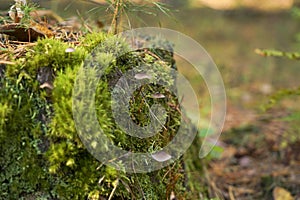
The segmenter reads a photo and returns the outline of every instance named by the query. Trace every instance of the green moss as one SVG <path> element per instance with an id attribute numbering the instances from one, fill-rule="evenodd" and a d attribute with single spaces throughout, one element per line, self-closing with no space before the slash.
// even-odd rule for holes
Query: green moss
<path id="1" fill-rule="evenodd" d="M 120 77 L 120 72 L 123 73 L 134 68 L 138 71 L 143 67 L 147 68 L 152 77 L 159 75 L 158 80 L 169 86 L 173 84 L 173 79 L 169 72 L 174 66 L 174 61 L 171 54 L 153 48 L 150 55 L 147 51 L 128 52 L 129 47 L 123 39 L 108 36 L 103 33 L 94 33 L 84 37 L 81 41 L 81 45 L 76 47 L 55 39 L 40 39 L 24 58 L 17 59 L 17 65 L 6 70 L 6 79 L 1 82 L 2 88 L 0 95 L 0 110 L 1 122 L 0 127 L 1 159 L 1 167 L 6 172 L 0 175 L 1 191 L 1 198 L 19 198 L 39 194 L 39 198 L 80 199 L 99 199 L 103 197 L 108 198 L 111 194 L 116 199 L 167 199 L 173 191 L 177 196 L 184 198 L 186 194 L 184 184 L 183 163 L 180 159 L 170 166 L 154 172 L 142 174 L 129 174 L 116 170 L 101 163 L 90 154 L 82 143 L 75 127 L 72 111 L 72 100 L 73 90 L 78 71 L 83 64 L 88 65 L 91 75 L 97 71 L 101 71 L 103 75 L 97 85 L 95 100 L 97 119 L 106 136 L 112 140 L 115 145 L 134 152 L 151 152 L 161 149 L 173 138 L 180 125 L 180 113 L 173 107 L 178 104 L 178 100 L 173 93 L 166 88 L 155 83 L 144 86 L 135 92 L 130 102 L 130 116 L 140 127 L 149 124 L 149 114 L 147 108 L 155 103 L 161 104 L 167 112 L 166 129 L 162 129 L 159 134 L 143 140 L 128 135 L 115 123 L 111 108 L 111 92 Z M 152 93 L 162 93 L 167 96 L 163 99 L 156 99 L 150 98 Z M 45 82 L 53 84 L 53 90 L 38 87 Z M 76 51 L 69 53 L 65 51 L 71 46 Z M 79 85 L 87 80 L 77 80 Z M 84 63 L 85 58 L 89 58 L 90 62 Z M 160 59 L 152 55 L 155 51 Z M 83 86 L 79 92 L 86 91 Z M 92 50 L 97 46 L 97 52 Z M 115 55 L 122 55 L 115 59 Z M 90 52 L 93 57 L 88 57 Z M 109 65 L 105 70 L 102 68 Z"/>
<path id="2" fill-rule="evenodd" d="M 2 115 L 0 128 L 0 159 L 1 173 L 0 178 L 1 188 L 0 199 L 21 199 L 22 196 L 37 191 L 46 191 L 52 179 L 47 176 L 46 169 L 42 167 L 45 163 L 45 162 L 37 148 L 39 141 L 39 137 L 42 133 L 41 125 L 37 119 L 43 106 L 44 101 L 38 95 L 32 86 L 33 83 L 24 79 L 13 79 L 5 78 L 2 82 L 0 97 L 0 107 Z"/>
<path id="3" fill-rule="evenodd" d="M 85 35 L 86 36 L 82 37 L 81 41 L 82 45 L 81 46 L 85 48 L 88 52 L 90 52 L 103 41 L 109 36 L 106 33 L 100 32 L 101 33 L 97 32 L 93 32 L 93 33 Z"/>

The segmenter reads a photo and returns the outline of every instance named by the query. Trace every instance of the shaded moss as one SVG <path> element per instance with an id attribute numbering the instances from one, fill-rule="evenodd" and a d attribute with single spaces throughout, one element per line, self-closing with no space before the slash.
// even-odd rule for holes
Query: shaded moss
<path id="1" fill-rule="evenodd" d="M 39 97 L 39 93 L 34 89 L 32 80 L 26 80 L 22 75 L 14 79 L 7 77 L 1 80 L 2 83 L 0 97 L 1 122 L 0 127 L 0 159 L 1 173 L 0 178 L 1 188 L 0 199 L 21 199 L 21 197 L 36 191 L 47 192 L 52 180 L 47 174 L 45 166 L 46 162 L 38 147 L 40 140 L 40 136 L 42 133 L 42 128 L 41 124 L 37 119 L 41 110 L 44 108 L 45 100 Z"/>

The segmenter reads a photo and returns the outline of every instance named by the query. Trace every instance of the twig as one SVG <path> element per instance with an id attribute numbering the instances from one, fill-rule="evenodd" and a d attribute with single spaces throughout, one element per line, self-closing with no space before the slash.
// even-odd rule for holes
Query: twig
<path id="1" fill-rule="evenodd" d="M 233 187 L 231 186 L 230 185 L 228 190 L 230 191 L 228 191 L 229 193 L 230 200 L 235 200 L 235 198 L 233 192 Z"/>
<path id="2" fill-rule="evenodd" d="M 118 28 L 119 24 L 122 11 L 122 9 L 121 9 L 123 5 L 121 4 L 123 4 L 123 0 L 115 0 L 114 5 L 114 12 L 112 21 L 111 26 L 110 33 L 117 34 L 118 32 Z"/>
<path id="3" fill-rule="evenodd" d="M 172 168 L 173 170 L 176 164 L 175 162 L 172 167 L 168 169 L 168 171 L 163 175 L 165 176 L 163 176 L 161 181 L 163 182 L 163 181 L 166 177 L 166 176 L 171 172 Z"/>
<path id="4" fill-rule="evenodd" d="M 109 200 L 111 200 L 116 189 L 119 183 L 119 179 L 117 179 L 114 187 L 108 199 Z"/>
<path id="5" fill-rule="evenodd" d="M 105 176 L 106 175 L 103 176 L 99 179 L 98 184 L 100 185 L 103 180 L 104 180 Z"/>
<path id="6" fill-rule="evenodd" d="M 15 63 L 10 61 L 0 60 L 0 64 L 10 65 L 14 65 Z"/>

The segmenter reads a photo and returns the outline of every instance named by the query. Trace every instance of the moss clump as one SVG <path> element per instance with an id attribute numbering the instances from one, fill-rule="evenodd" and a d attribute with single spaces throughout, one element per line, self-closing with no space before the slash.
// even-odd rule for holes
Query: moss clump
<path id="1" fill-rule="evenodd" d="M 154 136 L 143 140 L 127 135 L 115 122 L 111 107 L 111 97 L 112 91 L 122 73 L 134 69 L 138 71 L 141 66 L 146 67 L 154 78 L 158 73 L 165 85 L 173 85 L 173 80 L 169 70 L 174 67 L 173 55 L 154 48 L 143 51 L 128 52 L 128 45 L 121 39 L 109 36 L 103 33 L 93 33 L 82 39 L 80 45 L 76 47 L 55 39 L 47 39 L 39 40 L 33 48 L 22 58 L 16 60 L 17 65 L 6 70 L 5 77 L 1 82 L 0 107 L 1 125 L 0 123 L 1 163 L 2 173 L 0 177 L 1 189 L 1 198 L 24 198 L 29 195 L 35 198 L 57 199 L 94 199 L 107 198 L 112 195 L 114 199 L 168 199 L 173 191 L 179 199 L 186 197 L 183 161 L 180 159 L 171 165 L 160 170 L 143 174 L 128 174 L 105 165 L 94 158 L 87 150 L 80 139 L 76 130 L 72 110 L 72 98 L 74 85 L 78 71 L 84 64 L 93 72 L 103 69 L 103 75 L 97 84 L 95 100 L 97 119 L 106 136 L 111 139 L 115 145 L 134 152 L 154 152 L 164 147 L 174 136 L 180 125 L 180 112 L 175 108 L 179 101 L 174 94 L 166 88 L 154 83 L 144 86 L 135 91 L 129 103 L 130 107 L 129 112 L 130 116 L 137 125 L 142 126 L 149 124 L 149 116 L 148 107 L 156 103 L 161 104 L 166 111 L 167 117 L 162 130 Z M 167 97 L 163 99 L 148 98 L 154 93 L 162 93 Z M 39 88 L 44 83 L 51 84 L 53 88 Z M 83 63 L 87 56 L 92 56 L 89 63 Z M 66 52 L 66 48 L 74 47 L 74 52 Z M 105 70 L 100 66 L 110 64 Z M 91 51 L 97 46 L 97 51 Z M 122 55 L 115 59 L 115 55 Z"/>
<path id="2" fill-rule="evenodd" d="M 86 194 L 95 197 L 96 195 L 107 197 L 114 191 L 114 198 L 139 199 L 151 195 L 151 199 L 160 199 L 164 198 L 174 190 L 183 193 L 183 176 L 177 177 L 176 181 L 172 182 L 173 178 L 168 176 L 169 167 L 153 173 L 132 175 L 121 172 L 107 166 L 103 165 L 89 155 L 80 141 L 73 121 L 72 110 L 72 91 L 74 84 L 75 78 L 78 68 L 68 69 L 68 68 L 57 77 L 54 82 L 54 89 L 52 95 L 54 111 L 54 115 L 50 126 L 51 130 L 49 136 L 53 142 L 48 155 L 51 164 L 50 171 L 60 177 L 68 187 L 68 189 L 59 189 L 60 196 L 70 196 L 73 198 L 84 198 Z M 114 82 L 119 78 L 117 74 L 124 73 L 132 68 L 132 63 L 136 63 L 137 68 L 148 63 L 153 69 L 153 75 L 160 71 L 164 72 L 165 77 L 167 81 L 169 64 L 165 62 L 159 61 L 150 56 L 140 52 L 133 52 L 123 55 L 132 62 L 127 63 L 123 57 L 118 60 L 113 59 L 115 55 L 128 51 L 127 43 L 119 39 L 113 38 L 100 43 L 96 51 L 91 52 L 92 56 L 86 64 L 91 76 L 99 70 L 104 70 L 102 67 L 109 64 L 98 83 L 95 98 L 96 110 L 99 123 L 105 135 L 113 141 L 115 145 L 134 152 L 140 152 L 152 150 L 163 147 L 170 139 L 172 135 L 176 133 L 176 127 L 173 131 L 171 124 L 175 120 L 177 124 L 172 124 L 174 126 L 178 126 L 179 114 L 175 115 L 174 110 L 167 105 L 167 102 L 162 102 L 167 109 L 173 112 L 169 119 L 170 127 L 168 126 L 169 134 L 166 130 L 156 137 L 144 140 L 140 140 L 129 136 L 119 128 L 113 119 L 111 108 L 111 91 L 114 86 Z M 132 101 L 131 110 L 135 115 L 138 122 L 143 123 L 145 111 L 137 112 L 136 107 L 144 107 L 143 100 L 140 95 L 136 95 Z M 146 94 L 155 90 L 161 93 L 164 89 L 157 86 L 153 85 L 139 90 Z M 178 161 L 173 169 L 182 169 L 181 161 Z M 93 124 L 85 123 L 85 129 L 92 129 Z M 153 146 L 155 140 L 160 147 Z M 104 177 L 100 184 L 97 183 L 101 177 Z M 82 111 L 90 108 L 88 107 L 81 107 Z M 83 116 L 80 120 L 85 121 L 84 117 L 90 118 L 87 116 Z M 82 88 L 81 91 L 87 91 L 87 88 Z M 78 81 L 86 81 L 83 77 Z M 88 159 L 82 163 L 83 157 Z M 102 148 L 99 144 L 98 150 Z M 172 94 L 169 99 L 173 99 Z M 56 185 L 57 188 L 62 186 Z M 83 171 L 87 173 L 79 173 Z M 76 173 L 69 173 L 72 171 Z M 73 196 L 77 194 L 80 196 Z"/>
<path id="3" fill-rule="evenodd" d="M 6 77 L 1 80 L 0 105 L 1 114 L 0 133 L 0 163 L 1 169 L 0 180 L 1 186 L 0 199 L 20 199 L 28 194 L 38 191 L 42 194 L 49 195 L 48 190 L 52 182 L 52 178 L 48 175 L 45 166 L 47 162 L 42 153 L 42 148 L 41 144 L 43 132 L 43 127 L 39 119 L 43 116 L 42 112 L 45 110 L 46 103 L 45 99 L 41 98 L 39 91 L 36 90 L 35 81 L 22 72 L 15 77 Z"/>

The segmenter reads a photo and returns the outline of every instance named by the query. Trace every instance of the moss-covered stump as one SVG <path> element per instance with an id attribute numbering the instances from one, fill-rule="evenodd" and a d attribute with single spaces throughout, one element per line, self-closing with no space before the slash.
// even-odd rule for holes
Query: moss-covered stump
<path id="1" fill-rule="evenodd" d="M 189 182 L 189 177 L 194 176 L 185 170 L 202 170 L 201 167 L 194 169 L 193 159 L 198 159 L 194 152 L 198 149 L 195 143 L 193 154 L 188 156 L 189 162 L 185 164 L 183 159 L 178 159 L 171 165 L 149 173 L 127 173 L 121 170 L 119 171 L 100 162 L 89 153 L 80 138 L 76 129 L 72 111 L 72 98 L 74 85 L 78 71 L 82 66 L 86 58 L 92 54 L 96 57 L 98 65 L 96 67 L 89 63 L 91 69 L 101 70 L 101 64 L 110 63 L 108 67 L 98 83 L 95 98 L 97 119 L 105 135 L 117 146 L 133 152 L 153 152 L 162 148 L 173 138 L 180 125 L 181 113 L 177 106 L 179 102 L 175 95 L 158 85 L 152 84 L 139 88 L 134 94 L 129 103 L 130 107 L 130 116 L 137 125 L 144 126 L 149 123 L 148 107 L 158 101 L 165 108 L 168 115 L 164 124 L 165 128 L 156 135 L 142 140 L 128 135 L 118 127 L 114 120 L 111 109 L 111 92 L 121 74 L 129 70 L 134 66 L 152 66 L 153 77 L 157 73 L 163 74 L 162 78 L 172 85 L 172 77 L 168 74 L 168 70 L 175 66 L 172 54 L 163 51 L 147 49 L 143 51 L 129 52 L 114 61 L 113 53 L 126 51 L 127 45 L 123 40 L 110 37 L 103 33 L 93 33 L 82 38 L 80 45 L 76 46 L 53 39 L 46 39 L 40 40 L 22 57 L 14 61 L 15 65 L 1 67 L 0 117 L 0 137 L 1 151 L 0 164 L 1 168 L 0 183 L 0 199 L 170 199 L 171 194 L 175 195 L 177 199 L 186 199 L 190 198 L 191 189 L 199 189 L 196 184 Z M 155 93 L 164 93 L 167 98 L 153 98 L 145 104 L 144 97 Z M 98 45 L 97 52 L 91 51 Z"/>

